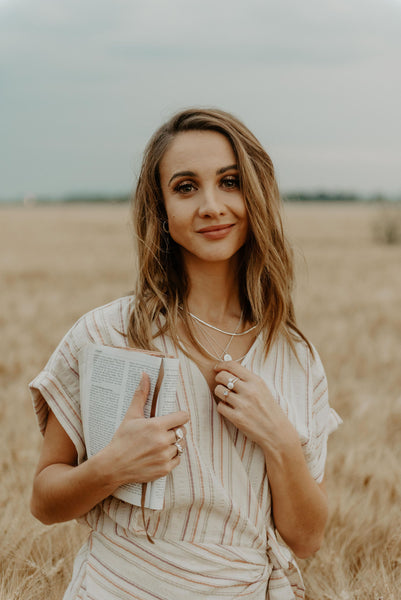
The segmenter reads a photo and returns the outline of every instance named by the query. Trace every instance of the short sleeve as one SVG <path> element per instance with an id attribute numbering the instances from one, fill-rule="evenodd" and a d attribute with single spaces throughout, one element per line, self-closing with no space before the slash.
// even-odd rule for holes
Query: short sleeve
<path id="1" fill-rule="evenodd" d="M 85 459 L 86 455 L 80 405 L 80 392 L 78 358 L 79 351 L 86 345 L 93 343 L 114 346 L 127 346 L 127 328 L 133 300 L 133 296 L 127 296 L 113 301 L 89 312 L 80 318 L 64 337 L 50 358 L 45 367 L 29 385 L 40 431 L 44 433 L 50 409 L 75 445 L 79 464 Z"/>
<path id="2" fill-rule="evenodd" d="M 29 385 L 34 408 L 41 433 L 44 433 L 50 408 L 63 428 L 74 444 L 78 454 L 78 463 L 82 462 L 85 456 L 85 448 L 80 406 L 79 377 L 77 355 L 79 350 L 87 341 L 87 335 L 85 335 L 84 324 L 81 318 L 64 337 L 50 358 L 45 367 Z"/>
<path id="3" fill-rule="evenodd" d="M 319 483 L 323 480 L 325 465 L 327 454 L 327 446 L 328 436 L 338 428 L 342 421 L 336 411 L 330 407 L 328 396 L 328 388 L 326 375 L 320 357 L 314 349 L 314 357 L 310 356 L 308 379 L 309 410 L 308 411 L 309 415 L 308 439 L 305 440 L 304 451 L 306 460 L 311 473 L 315 480 Z"/>

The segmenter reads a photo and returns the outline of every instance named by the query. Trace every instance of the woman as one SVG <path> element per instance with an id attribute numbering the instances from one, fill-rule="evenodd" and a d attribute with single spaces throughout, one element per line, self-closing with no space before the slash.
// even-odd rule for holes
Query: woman
<path id="1" fill-rule="evenodd" d="M 119 598 L 156 599 L 223 598 L 282 599 L 303 598 L 303 584 L 293 556 L 307 557 L 319 549 L 327 517 L 327 502 L 323 479 L 327 436 L 341 421 L 328 405 L 325 374 L 317 353 L 296 326 L 291 297 L 293 270 L 291 254 L 282 230 L 279 195 L 271 160 L 254 136 L 236 119 L 223 111 L 194 109 L 176 115 L 156 132 L 147 147 L 133 205 L 138 261 L 136 293 L 88 313 L 70 330 L 31 387 L 44 442 L 33 486 L 32 513 L 46 524 L 78 518 L 90 525 L 89 539 L 76 558 L 73 576 L 64 598 Z M 108 447 L 85 461 L 79 394 L 78 351 L 89 343 L 157 350 L 180 358 L 180 379 L 177 394 L 177 413 L 144 420 L 143 407 L 150 387 L 145 374 L 127 413 Z M 147 537 L 140 509 L 113 498 L 113 491 L 122 483 L 150 481 L 168 474 L 164 506 L 162 511 L 145 510 L 152 545 Z"/>

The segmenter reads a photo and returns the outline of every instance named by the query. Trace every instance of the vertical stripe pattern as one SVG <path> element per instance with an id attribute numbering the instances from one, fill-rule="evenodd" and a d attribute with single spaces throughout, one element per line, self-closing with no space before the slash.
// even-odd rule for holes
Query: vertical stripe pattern
<path id="1" fill-rule="evenodd" d="M 247 598 L 251 600 L 296 600 L 304 598 L 304 589 L 298 569 L 289 549 L 277 540 L 271 516 L 271 501 L 263 454 L 259 447 L 218 414 L 215 403 L 206 381 L 195 363 L 180 352 L 180 374 L 177 393 L 177 409 L 187 410 L 191 417 L 187 429 L 187 447 L 180 464 L 167 479 L 164 508 L 160 511 L 145 509 L 145 516 L 149 523 L 148 531 L 155 541 L 154 545 L 149 544 L 144 531 L 141 510 L 110 496 L 81 519 L 91 527 L 90 536 L 76 558 L 71 582 L 64 596 L 65 600 L 129 600 L 186 600 L 190 598 Z M 314 478 L 320 482 L 323 477 L 328 434 L 342 422 L 328 404 L 326 378 L 319 357 L 313 360 L 305 344 L 300 341 L 298 345 L 299 363 L 283 338 L 277 341 L 265 361 L 262 340 L 258 337 L 242 364 L 264 378 L 274 397 L 298 431 L 307 464 Z M 80 319 L 65 336 L 42 372 L 29 384 L 40 430 L 44 432 L 50 407 L 77 449 L 79 463 L 86 459 L 80 407 L 77 354 L 84 345 L 91 343 L 124 346 L 133 297 L 125 297 L 92 311 Z M 177 353 L 167 336 L 159 341 L 160 350 L 173 354 Z"/>

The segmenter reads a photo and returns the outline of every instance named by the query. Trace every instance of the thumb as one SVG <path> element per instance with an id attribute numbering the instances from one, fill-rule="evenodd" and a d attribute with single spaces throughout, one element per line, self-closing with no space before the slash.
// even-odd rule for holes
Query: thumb
<path id="1" fill-rule="evenodd" d="M 150 389 L 150 381 L 149 377 L 147 373 L 143 372 L 141 378 L 140 382 L 133 396 L 132 402 L 127 411 L 126 417 L 131 418 L 144 418 L 144 407 L 146 403 L 149 393 Z"/>

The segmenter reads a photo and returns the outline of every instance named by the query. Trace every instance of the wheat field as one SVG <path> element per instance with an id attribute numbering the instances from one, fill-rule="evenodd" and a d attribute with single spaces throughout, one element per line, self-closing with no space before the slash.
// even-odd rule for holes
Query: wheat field
<path id="1" fill-rule="evenodd" d="M 330 502 L 330 517 L 323 546 L 313 558 L 299 562 L 304 573 L 308 600 L 399 600 L 401 596 L 401 305 L 401 246 L 375 243 L 371 228 L 380 216 L 375 206 L 355 204 L 288 204 L 285 210 L 285 221 L 295 249 L 297 270 L 296 307 L 301 328 L 317 347 L 325 365 L 329 382 L 331 403 L 344 419 L 342 427 L 330 438 L 327 468 L 327 486 Z M 0 600 L 59 600 L 68 582 L 75 553 L 87 532 L 75 522 L 45 527 L 31 517 L 28 506 L 32 478 L 41 443 L 26 385 L 37 374 L 67 329 L 84 312 L 127 293 L 131 289 L 133 264 L 128 209 L 126 205 L 1 206 L 0 211 L 1 334 L 0 339 L 0 431 Z"/>

